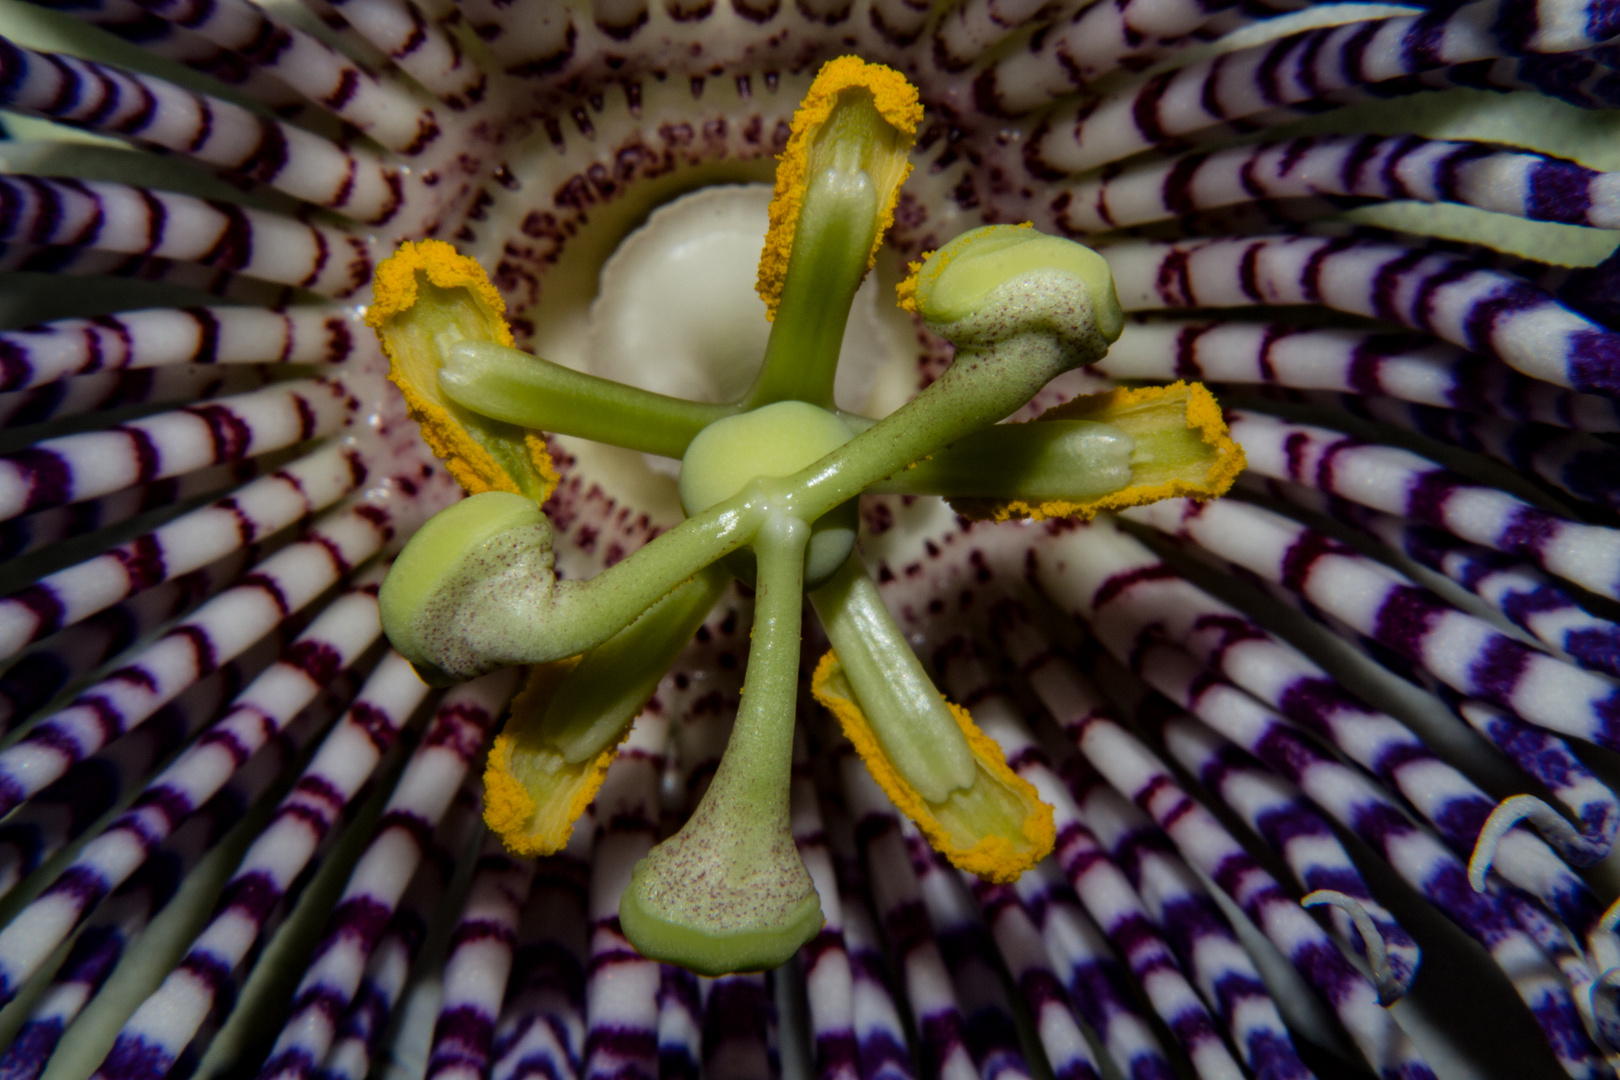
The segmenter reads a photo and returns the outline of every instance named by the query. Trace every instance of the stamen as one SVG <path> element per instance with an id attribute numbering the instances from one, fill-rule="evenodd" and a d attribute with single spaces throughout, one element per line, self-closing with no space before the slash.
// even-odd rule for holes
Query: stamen
<path id="1" fill-rule="evenodd" d="M 770 227 L 761 259 L 758 288 L 773 327 L 758 377 L 745 400 L 748 408 L 792 398 L 831 408 L 833 379 L 850 306 L 892 220 L 900 189 L 911 169 L 909 157 L 921 111 L 914 89 L 896 72 L 849 56 L 825 64 L 795 115 L 789 143 L 780 160 L 770 212 Z"/>
<path id="2" fill-rule="evenodd" d="M 1219 406 L 1202 384 L 1178 382 L 1169 386 L 1114 390 L 1078 397 L 1043 414 L 1033 425 L 999 425 L 976 436 L 987 441 L 980 453 L 996 453 L 1000 448 L 993 442 L 1004 430 L 1042 427 L 1049 423 L 1086 422 L 1102 425 L 1131 441 L 1127 482 L 1090 497 L 1070 478 L 1090 475 L 1074 466 L 1072 472 L 1036 472 L 1003 485 L 1001 499 L 953 499 L 952 507 L 969 518 L 1002 521 L 1017 517 L 1090 519 L 1099 512 L 1119 510 L 1181 496 L 1204 500 L 1226 494 L 1246 465 L 1243 449 L 1229 434 Z M 1071 489 L 1044 494 L 1045 490 L 1066 486 Z"/>
<path id="3" fill-rule="evenodd" d="M 766 246 L 761 258 L 758 289 L 767 306 L 769 319 L 775 319 L 785 281 L 812 165 L 810 147 L 846 91 L 862 88 L 871 96 L 872 107 L 906 145 L 898 155 L 884 154 L 881 171 L 869 168 L 875 188 L 884 191 L 883 219 L 870 256 L 875 259 L 876 244 L 889 225 L 900 187 L 911 169 L 906 156 L 923 113 L 915 90 L 900 74 L 880 65 L 869 64 L 851 55 L 826 63 L 795 114 L 788 146 L 779 159 Z M 875 147 L 867 152 L 872 165 L 877 165 Z"/>
<path id="4" fill-rule="evenodd" d="M 887 479 L 872 490 L 883 493 L 931 494 L 957 498 L 1002 496 L 1037 501 L 1065 497 L 1083 500 L 1095 499 L 1130 485 L 1135 440 L 1115 425 L 1092 421 L 1052 421 L 1038 424 L 1004 424 L 985 429 Z"/>
<path id="5" fill-rule="evenodd" d="M 862 566 L 852 558 L 823 586 L 810 595 L 844 675 L 890 767 L 927 802 L 942 804 L 954 791 L 970 787 L 976 779 L 972 753 L 952 711 L 923 669 Z"/>
<path id="6" fill-rule="evenodd" d="M 512 852 L 532 856 L 559 852 L 568 842 L 574 821 L 592 800 L 631 725 L 730 581 L 724 573 L 713 568 L 700 572 L 619 633 L 578 660 L 534 667 L 526 690 L 513 705 L 512 717 L 492 747 L 486 772 L 485 821 Z"/>
<path id="7" fill-rule="evenodd" d="M 486 341 L 509 347 L 514 341 L 504 319 L 505 305 L 480 266 L 440 240 L 405 244 L 377 268 L 373 284 L 374 300 L 366 312 L 367 323 L 375 330 L 390 361 L 390 379 L 399 386 L 425 440 L 455 478 L 468 492 L 510 491 L 542 503 L 558 480 L 542 439 L 510 425 L 485 418 L 442 397 L 435 377 L 449 347 L 464 341 Z"/>
<path id="8" fill-rule="evenodd" d="M 835 715 L 874 779 L 897 808 L 917 823 L 930 843 L 960 869 L 997 882 L 1011 882 L 1051 853 L 1056 837 L 1052 807 L 1041 801 L 1032 785 L 1009 769 L 998 745 L 980 731 L 963 708 L 947 705 L 971 753 L 975 774 L 970 784 L 949 791 L 942 801 L 928 800 L 902 778 L 898 763 L 885 752 L 874 725 L 863 710 L 836 652 L 824 655 L 811 681 L 816 698 Z"/>

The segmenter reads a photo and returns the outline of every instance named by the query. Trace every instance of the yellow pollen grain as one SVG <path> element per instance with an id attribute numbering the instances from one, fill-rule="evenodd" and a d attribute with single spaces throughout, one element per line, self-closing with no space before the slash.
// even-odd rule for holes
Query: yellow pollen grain
<path id="1" fill-rule="evenodd" d="M 565 847 L 572 835 L 573 825 L 595 798 L 619 749 L 620 741 L 610 744 L 585 763 L 567 792 L 567 806 L 541 807 L 510 769 L 515 742 L 510 736 L 500 735 L 492 744 L 484 776 L 485 790 L 484 821 L 513 855 L 530 858 L 553 854 Z M 536 828 L 537 820 L 545 823 Z"/>
<path id="2" fill-rule="evenodd" d="M 459 287 L 469 289 L 498 319 L 497 333 L 499 345 L 513 346 L 514 341 L 505 319 L 506 305 L 476 260 L 458 253 L 448 242 L 430 239 L 417 242 L 405 242 L 375 270 L 373 282 L 373 301 L 367 308 L 365 322 L 380 333 L 390 317 L 405 314 L 415 305 L 418 293 L 417 274 L 421 274 L 434 285 L 447 289 Z"/>
<path id="3" fill-rule="evenodd" d="M 774 322 L 785 280 L 796 228 L 809 180 L 809 153 L 815 137 L 830 117 L 841 91 L 858 87 L 871 93 L 877 113 L 911 143 L 924 113 L 916 90 L 901 74 L 885 66 L 868 63 L 855 56 L 844 56 L 825 63 L 793 116 L 788 144 L 778 159 L 773 197 L 769 210 L 769 226 L 759 267 L 756 289 L 767 306 L 767 318 Z M 911 168 L 907 163 L 892 190 L 886 193 L 867 269 L 871 268 L 881 242 L 892 222 L 900 188 Z"/>
<path id="4" fill-rule="evenodd" d="M 921 254 L 920 260 L 908 262 L 908 275 L 896 285 L 897 303 L 901 309 L 913 314 L 919 314 L 917 295 L 920 274 L 925 262 L 935 255 L 935 251 L 927 251 Z"/>

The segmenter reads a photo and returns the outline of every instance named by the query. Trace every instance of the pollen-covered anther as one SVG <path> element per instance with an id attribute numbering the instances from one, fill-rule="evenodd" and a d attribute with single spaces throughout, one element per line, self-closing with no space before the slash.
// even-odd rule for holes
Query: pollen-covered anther
<path id="1" fill-rule="evenodd" d="M 866 172 L 876 197 L 879 218 L 863 270 L 871 267 L 880 241 L 892 220 L 900 189 L 911 169 L 908 155 L 924 112 L 916 91 L 899 72 L 846 55 L 824 65 L 794 115 L 788 146 L 779 158 L 767 237 L 759 268 L 758 289 L 772 320 L 776 317 L 810 184 L 823 172 L 834 167 Z M 863 110 L 872 116 L 848 116 Z"/>
<path id="2" fill-rule="evenodd" d="M 729 577 L 713 567 L 697 574 L 612 638 L 581 656 L 531 667 L 527 689 L 513 702 L 510 717 L 491 749 L 485 774 L 485 822 L 512 853 L 527 857 L 559 852 L 569 840 L 574 823 L 592 801 L 635 718 L 653 696 L 659 682 L 729 584 Z"/>
<path id="3" fill-rule="evenodd" d="M 969 519 L 1000 521 L 1011 519 L 1090 518 L 1097 514 L 1184 496 L 1201 500 L 1225 495 L 1245 467 L 1244 449 L 1231 438 L 1216 400 L 1202 384 L 1179 382 L 1167 386 L 1117 389 L 1078 397 L 1048 411 L 1031 424 L 1004 426 L 983 431 L 970 451 L 1007 460 L 1006 450 L 1037 437 L 1047 423 L 1062 426 L 1040 444 L 1047 457 L 1031 456 L 1023 469 L 1011 468 L 997 497 L 982 497 L 982 491 L 951 499 L 952 508 Z M 1120 440 L 1112 455 L 1121 467 L 1120 483 L 1108 490 L 1086 491 L 1083 484 L 1096 477 L 1110 475 L 1106 469 L 1072 469 L 1079 452 L 1065 453 L 1064 438 L 1075 445 L 1096 426 Z M 926 464 L 934 472 L 950 475 L 953 453 Z M 909 484 L 928 484 L 931 473 L 926 473 Z M 949 498 L 958 491 L 942 490 Z"/>
<path id="4" fill-rule="evenodd" d="M 472 493 L 495 490 L 523 494 L 538 502 L 544 501 L 558 480 L 541 435 L 468 411 L 445 397 L 438 387 L 437 372 L 445 363 L 445 350 L 462 341 L 513 345 L 513 338 L 505 319 L 505 305 L 479 264 L 440 240 L 404 244 L 377 268 L 373 282 L 374 299 L 366 312 L 366 321 L 376 332 L 390 363 L 390 379 L 400 388 L 412 417 L 419 424 L 425 441 L 463 488 Z"/>
<path id="5" fill-rule="evenodd" d="M 1008 767 L 998 744 L 978 729 L 965 709 L 947 702 L 971 751 L 974 775 L 971 785 L 951 791 L 942 801 L 929 800 L 906 781 L 900 765 L 886 753 L 879 733 L 851 687 L 836 653 L 828 652 L 818 664 L 812 683 L 816 698 L 834 714 L 879 786 L 896 806 L 916 823 L 930 843 L 957 867 L 992 881 L 1011 882 L 1051 853 L 1056 835 L 1052 808 L 1041 801 L 1033 786 Z"/>

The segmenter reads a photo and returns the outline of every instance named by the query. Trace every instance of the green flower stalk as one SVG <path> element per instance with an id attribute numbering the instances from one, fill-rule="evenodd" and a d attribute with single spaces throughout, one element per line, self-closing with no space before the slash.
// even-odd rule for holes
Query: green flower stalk
<path id="1" fill-rule="evenodd" d="M 1242 462 L 1202 387 L 1119 393 L 1075 401 L 1032 424 L 1001 425 L 1057 375 L 1103 357 L 1124 322 L 1106 263 L 1087 248 L 1022 227 L 993 226 L 968 232 L 925 261 L 901 288 L 901 302 L 957 347 L 953 364 L 917 397 L 880 421 L 834 411 L 832 384 L 848 309 L 891 220 L 920 113 L 914 90 L 894 72 L 847 57 L 825 66 L 800 109 L 779 168 L 759 284 L 774 326 L 755 382 L 737 403 L 695 404 L 576 373 L 513 349 L 503 326 L 447 317 L 488 300 L 478 268 L 434 241 L 409 247 L 380 271 L 375 324 L 431 442 L 478 481 L 471 497 L 434 518 L 403 550 L 379 597 L 388 638 L 431 681 L 445 684 L 513 664 L 532 665 L 529 684 L 490 755 L 485 820 L 520 854 L 558 851 L 594 793 L 635 716 L 734 574 L 756 588 L 755 621 L 740 711 L 720 768 L 693 817 L 638 864 L 620 906 L 625 933 L 645 954 L 707 974 L 766 968 L 783 962 L 821 926 L 819 901 L 790 839 L 788 797 L 805 591 L 834 646 L 811 680 L 816 697 L 832 711 L 889 796 L 957 866 L 996 880 L 1013 880 L 1052 849 L 1052 815 L 963 710 L 943 699 L 883 604 L 856 551 L 858 497 L 876 489 L 947 495 L 978 516 L 1082 514 L 1170 494 L 1217 495 L 1228 487 Z M 543 429 L 680 458 L 683 523 L 588 581 L 559 581 L 552 568 L 552 528 L 538 505 L 549 466 L 534 454 Z M 529 473 L 485 478 L 491 467 Z"/>

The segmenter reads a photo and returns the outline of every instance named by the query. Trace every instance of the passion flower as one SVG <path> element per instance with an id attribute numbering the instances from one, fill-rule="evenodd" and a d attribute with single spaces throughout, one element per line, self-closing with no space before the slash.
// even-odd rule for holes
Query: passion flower
<path id="1" fill-rule="evenodd" d="M 833 648 L 811 682 L 886 791 L 956 866 L 995 881 L 1013 881 L 1052 851 L 1052 814 L 962 711 L 948 706 L 918 663 L 854 552 L 859 493 L 930 458 L 908 489 L 1011 499 L 1047 492 L 1089 517 L 1088 496 L 1118 507 L 1169 494 L 1221 495 L 1243 459 L 1212 408 L 1142 407 L 1146 393 L 1106 396 L 1032 448 L 1029 433 L 989 425 L 1023 408 L 1053 378 L 1102 357 L 1124 324 L 1105 262 L 1079 245 L 1015 227 L 988 226 L 953 240 L 900 286 L 904 302 L 956 348 L 953 364 L 914 399 L 879 422 L 830 411 L 844 322 L 894 213 L 920 111 L 914 90 L 893 71 L 848 56 L 825 65 L 796 114 L 772 203 L 758 287 L 774 325 L 753 386 L 740 400 L 713 409 L 575 375 L 510 348 L 510 331 L 462 312 L 499 313 L 487 282 L 444 244 L 409 245 L 381 268 L 369 317 L 430 445 L 470 479 L 475 496 L 432 519 L 402 551 L 379 596 L 385 632 L 431 683 L 465 679 L 508 665 L 578 663 L 564 674 L 544 668 L 495 746 L 486 780 L 486 820 L 518 855 L 561 851 L 634 719 L 720 595 L 712 570 L 722 558 L 756 587 L 755 622 L 735 735 L 693 818 L 639 864 L 619 907 L 627 937 L 644 954 L 711 974 L 779 966 L 819 931 L 823 920 L 814 887 L 792 846 L 788 801 L 798 677 L 801 592 L 808 590 Z M 623 442 L 679 456 L 684 523 L 586 582 L 556 580 L 552 526 L 536 506 L 549 492 L 524 476 L 550 469 L 524 460 L 535 426 Z M 510 480 L 464 463 L 514 461 Z"/>
<path id="2" fill-rule="evenodd" d="M 16 1077 L 241 1071 L 357 1078 L 390 1061 L 416 1074 L 754 1072 L 796 1060 L 828 1075 L 1021 1072 L 1298 1076 L 1339 1072 L 1344 1055 L 1384 1075 L 1608 1076 L 1615 1023 L 1611 883 L 1583 865 L 1611 849 L 1617 805 L 1590 744 L 1613 744 L 1613 548 L 1612 12 L 1581 2 L 1277 8 L 1165 3 L 913 5 L 892 0 L 415 4 L 373 0 L 295 8 L 146 1 L 6 9 L 3 201 L 6 329 L 0 337 L 4 553 L 0 880 L 0 1069 Z M 750 388 L 775 323 L 709 306 L 727 260 L 751 283 L 758 249 L 716 260 L 731 218 L 700 230 L 689 262 L 640 219 L 692 188 L 770 180 L 794 108 L 823 61 L 852 53 L 907 73 L 926 112 L 874 271 L 886 291 L 922 253 L 990 221 L 1082 236 L 1107 259 L 1128 318 L 1108 357 L 1042 393 L 1021 421 L 1073 397 L 1194 378 L 1212 385 L 1251 464 L 1233 499 L 1141 507 L 1080 527 L 1057 505 L 1101 497 L 1041 489 L 1011 505 L 973 493 L 984 454 L 959 459 L 951 512 L 903 493 L 863 495 L 860 544 L 876 593 L 921 666 L 1055 811 L 1056 855 L 1008 884 L 954 876 L 807 700 L 790 823 L 827 925 L 786 969 L 705 981 L 628 949 L 616 913 L 633 866 L 697 807 L 734 713 L 752 602 L 730 590 L 659 685 L 562 852 L 533 862 L 478 834 L 481 753 L 518 683 L 499 671 L 440 697 L 381 644 L 373 593 L 396 546 L 459 493 L 420 441 L 359 317 L 375 267 L 404 240 L 443 239 L 490 270 L 518 346 L 561 366 L 699 402 L 700 428 Z M 677 494 L 639 455 L 666 453 L 668 428 L 635 422 L 632 454 L 561 436 L 546 447 L 559 479 L 546 507 L 560 580 L 584 582 L 681 521 Z M 892 358 L 832 405 L 881 417 L 938 375 L 950 351 L 903 320 L 849 335 L 851 353 Z M 655 301 L 596 281 L 618 247 L 686 268 L 684 302 Z M 1016 449 L 1035 463 L 1103 449 L 1046 435 Z M 946 490 L 934 457 L 893 479 Z M 967 521 L 1051 510 L 1034 526 Z M 609 684 L 607 714 L 643 690 Z"/>

